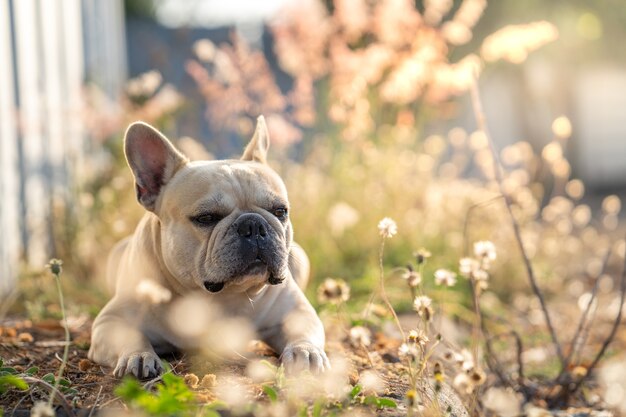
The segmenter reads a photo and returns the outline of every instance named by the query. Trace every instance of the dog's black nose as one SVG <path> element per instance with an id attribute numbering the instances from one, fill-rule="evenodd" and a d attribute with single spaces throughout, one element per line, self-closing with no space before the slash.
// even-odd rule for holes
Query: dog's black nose
<path id="1" fill-rule="evenodd" d="M 248 214 L 241 216 L 238 222 L 237 231 L 239 236 L 247 238 L 265 238 L 267 235 L 267 231 L 264 219 L 260 215 L 256 214 Z"/>
<path id="2" fill-rule="evenodd" d="M 204 287 L 210 292 L 215 293 L 220 291 L 224 288 L 224 284 L 223 282 L 219 283 L 214 283 L 206 281 L 204 283 Z"/>

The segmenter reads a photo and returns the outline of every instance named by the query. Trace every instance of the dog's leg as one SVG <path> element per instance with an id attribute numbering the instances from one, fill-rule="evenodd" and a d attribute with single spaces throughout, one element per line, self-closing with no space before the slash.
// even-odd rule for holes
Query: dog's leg
<path id="1" fill-rule="evenodd" d="M 271 288 L 266 295 L 270 311 L 268 311 L 259 327 L 259 333 L 262 339 L 278 352 L 281 352 L 281 359 L 287 371 L 291 373 L 306 370 L 318 373 L 330 368 L 330 363 L 324 351 L 325 335 L 322 323 L 314 310 L 294 280 L 287 280 L 285 288 L 277 289 Z M 272 301 L 273 297 L 280 297 L 280 303 Z"/>
<path id="2" fill-rule="evenodd" d="M 137 319 L 140 315 L 135 307 L 114 297 L 103 309 L 94 322 L 92 329 L 91 345 L 88 356 L 94 362 L 114 368 L 113 374 L 118 377 L 128 374 L 132 374 L 140 378 L 157 377 L 163 370 L 161 363 L 150 342 L 141 330 Z"/>

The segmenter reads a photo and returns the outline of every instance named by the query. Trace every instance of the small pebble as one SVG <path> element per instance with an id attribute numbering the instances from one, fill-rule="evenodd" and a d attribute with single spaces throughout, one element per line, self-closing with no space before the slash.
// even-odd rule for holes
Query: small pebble
<path id="1" fill-rule="evenodd" d="M 21 333 L 17 336 L 19 342 L 28 343 L 32 343 L 34 340 L 33 336 L 29 333 L 25 332 Z"/>

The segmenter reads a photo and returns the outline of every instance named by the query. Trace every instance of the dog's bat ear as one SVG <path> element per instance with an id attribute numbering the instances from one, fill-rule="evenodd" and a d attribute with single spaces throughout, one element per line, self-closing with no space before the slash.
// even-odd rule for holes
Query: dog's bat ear
<path id="1" fill-rule="evenodd" d="M 270 143 L 269 134 L 265 119 L 262 115 L 257 118 L 256 128 L 252 138 L 248 145 L 247 145 L 241 158 L 243 160 L 259 162 L 265 164 L 266 162 L 266 158 Z"/>
<path id="2" fill-rule="evenodd" d="M 154 211 L 157 199 L 163 187 L 172 177 L 177 170 L 188 162 L 187 158 L 175 148 L 172 144 L 163 134 L 153 127 L 143 122 L 135 122 L 129 126 L 125 134 L 124 147 L 126 158 L 135 178 L 135 182 L 138 201 L 148 210 Z"/>

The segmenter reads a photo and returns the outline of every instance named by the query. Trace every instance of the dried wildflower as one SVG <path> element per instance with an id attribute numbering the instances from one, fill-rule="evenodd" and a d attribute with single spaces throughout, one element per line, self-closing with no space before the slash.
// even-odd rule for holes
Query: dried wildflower
<path id="1" fill-rule="evenodd" d="M 350 329 L 349 335 L 349 339 L 351 344 L 356 347 L 362 346 L 366 346 L 366 347 L 371 345 L 371 332 L 368 328 L 361 326 L 355 326 Z"/>
<path id="2" fill-rule="evenodd" d="M 344 281 L 340 279 L 326 278 L 325 280 L 318 289 L 318 301 L 321 303 L 339 304 L 348 300 L 350 296 L 350 288 Z"/>
<path id="3" fill-rule="evenodd" d="M 438 285 L 444 285 L 448 287 L 454 286 L 457 282 L 455 273 L 446 269 L 439 269 L 435 271 L 435 283 Z"/>
<path id="4" fill-rule="evenodd" d="M 455 352 L 449 349 L 443 353 L 443 359 L 447 361 L 451 361 L 455 359 Z"/>
<path id="5" fill-rule="evenodd" d="M 486 381 L 486 377 L 485 372 L 478 368 L 474 368 L 470 373 L 469 376 L 471 383 L 475 386 L 473 387 L 477 387 L 481 385 Z"/>
<path id="6" fill-rule="evenodd" d="M 383 393 L 386 384 L 385 382 L 378 373 L 372 370 L 366 370 L 360 375 L 359 382 L 365 392 Z"/>
<path id="7" fill-rule="evenodd" d="M 140 300 L 146 301 L 151 304 L 161 304 L 169 302 L 171 299 L 172 295 L 170 290 L 151 280 L 145 279 L 139 282 L 136 289 L 136 297 Z"/>
<path id="8" fill-rule="evenodd" d="M 459 271 L 461 275 L 467 278 L 471 278 L 473 271 L 479 268 L 479 262 L 474 259 L 468 257 L 460 258 L 459 265 Z"/>
<path id="9" fill-rule="evenodd" d="M 456 362 L 460 365 L 463 370 L 467 372 L 472 370 L 475 365 L 473 357 L 470 351 L 466 349 L 462 349 L 461 352 L 456 354 Z"/>
<path id="10" fill-rule="evenodd" d="M 419 358 L 420 354 L 420 352 L 417 344 L 407 343 L 402 343 L 398 349 L 398 353 L 400 357 L 408 358 L 411 360 L 415 360 Z"/>
<path id="11" fill-rule="evenodd" d="M 471 381 L 469 376 L 465 373 L 461 372 L 455 376 L 453 381 L 453 385 L 458 392 L 464 394 L 470 394 L 473 392 L 474 386 Z"/>
<path id="12" fill-rule="evenodd" d="M 63 263 L 62 260 L 52 258 L 46 266 L 48 268 L 49 268 L 52 273 L 53 274 L 58 277 L 62 272 L 62 267 Z"/>
<path id="13" fill-rule="evenodd" d="M 407 338 L 407 342 L 417 345 L 424 347 L 429 341 L 429 339 L 423 330 L 411 330 L 408 335 Z"/>
<path id="14" fill-rule="evenodd" d="M 432 300 L 427 296 L 424 295 L 420 296 L 416 296 L 414 300 L 413 305 L 414 310 L 418 313 L 418 315 L 428 321 L 432 318 L 433 314 L 433 310 L 431 306 Z"/>
<path id="15" fill-rule="evenodd" d="M 426 262 L 426 260 L 432 256 L 431 252 L 423 248 L 420 248 L 419 250 L 414 253 L 414 255 L 416 259 L 417 264 L 420 265 Z"/>
<path id="16" fill-rule="evenodd" d="M 45 402 L 36 402 L 31 410 L 31 416 L 34 417 L 54 417 L 56 414 L 52 407 L 48 404 Z"/>
<path id="17" fill-rule="evenodd" d="M 381 318 L 385 318 L 389 316 L 389 309 L 383 305 L 374 303 L 369 308 L 369 309 L 374 316 Z"/>
<path id="18" fill-rule="evenodd" d="M 490 251 L 489 246 L 490 242 L 476 242 L 479 243 L 478 248 L 475 244 L 475 251 L 477 252 L 477 256 L 483 255 L 480 261 L 472 258 L 462 258 L 459 263 L 459 271 L 461 275 L 473 281 L 478 292 L 488 289 L 488 280 L 489 276 L 487 270 L 490 265 L 489 259 L 495 259 L 495 251 Z"/>
<path id="19" fill-rule="evenodd" d="M 391 218 L 385 217 L 378 223 L 378 227 L 379 233 L 383 238 L 390 238 L 394 236 L 397 232 L 397 224 Z"/>
<path id="20" fill-rule="evenodd" d="M 401 277 L 405 280 L 406 280 L 409 287 L 414 288 L 415 288 L 420 285 L 422 280 L 421 275 L 419 272 L 413 270 L 411 266 L 409 265 L 406 270 L 402 275 Z"/>
<path id="21" fill-rule="evenodd" d="M 434 377 L 437 382 L 442 383 L 445 379 L 445 374 L 442 363 L 438 361 L 436 361 L 433 366 L 433 375 Z"/>
<path id="22" fill-rule="evenodd" d="M 406 402 L 409 407 L 415 406 L 418 402 L 419 398 L 417 392 L 412 389 L 407 391 L 406 396 Z"/>
<path id="23" fill-rule="evenodd" d="M 200 381 L 198 376 L 192 373 L 189 373 L 184 375 L 184 380 L 185 384 L 191 388 L 197 388 L 199 384 Z"/>
<path id="24" fill-rule="evenodd" d="M 474 252 L 476 257 L 480 259 L 485 259 L 491 262 L 496 260 L 496 249 L 494 244 L 490 241 L 478 241 L 474 243 Z"/>
<path id="25" fill-rule="evenodd" d="M 413 389 L 411 389 L 406 392 L 406 404 L 410 407 L 414 406 L 417 402 L 418 398 L 417 393 L 418 392 Z"/>
<path id="26" fill-rule="evenodd" d="M 208 389 L 215 387 L 217 384 L 217 376 L 214 374 L 205 374 L 199 384 L 199 386 L 203 388 Z"/>

